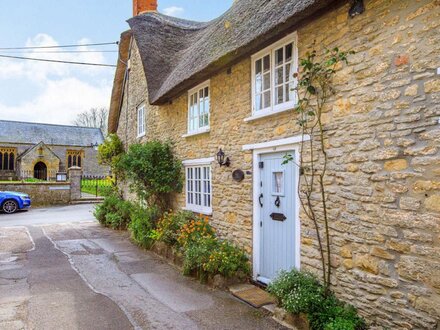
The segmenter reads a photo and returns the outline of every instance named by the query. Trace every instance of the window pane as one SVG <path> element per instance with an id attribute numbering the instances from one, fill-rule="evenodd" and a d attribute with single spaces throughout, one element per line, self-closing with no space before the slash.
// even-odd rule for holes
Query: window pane
<path id="1" fill-rule="evenodd" d="M 289 63 L 287 65 L 286 63 L 285 70 L 285 82 L 287 82 L 291 80 L 293 80 L 293 65 Z"/>
<path id="2" fill-rule="evenodd" d="M 283 56 L 284 48 L 281 48 L 277 50 L 276 49 L 275 56 L 276 65 L 281 65 L 283 62 Z"/>
<path id="3" fill-rule="evenodd" d="M 276 85 L 282 84 L 284 82 L 283 79 L 283 67 L 280 67 L 276 69 L 275 82 Z"/>
<path id="4" fill-rule="evenodd" d="M 284 180 L 284 173 L 282 172 L 273 172 L 273 180 L 272 178 L 273 184 L 273 193 L 278 194 L 279 194 L 283 193 L 284 185 L 283 178 Z"/>
<path id="5" fill-rule="evenodd" d="M 283 86 L 281 86 L 276 88 L 276 104 L 280 104 L 283 103 Z"/>
<path id="6" fill-rule="evenodd" d="M 286 62 L 288 62 L 292 60 L 293 48 L 293 44 L 290 44 L 286 46 L 285 49 L 286 54 L 285 59 L 286 57 Z"/>
<path id="7" fill-rule="evenodd" d="M 271 82 L 270 81 L 270 73 L 264 75 L 263 90 L 267 90 L 270 89 Z"/>
<path id="8" fill-rule="evenodd" d="M 257 60 L 255 65 L 256 65 L 255 85 L 255 92 L 257 93 L 262 91 L 262 79 L 261 60 Z"/>
<path id="9" fill-rule="evenodd" d="M 270 91 L 264 93 L 263 102 L 264 100 L 263 108 L 266 108 L 271 106 L 271 95 Z"/>
<path id="10" fill-rule="evenodd" d="M 207 87 L 205 87 L 205 94 L 204 92 L 205 96 L 204 94 L 205 97 L 209 97 L 209 88 Z"/>
<path id="11" fill-rule="evenodd" d="M 268 55 L 264 57 L 263 62 L 264 60 L 264 65 L 263 69 L 265 69 L 262 71 L 266 72 L 270 71 L 270 55 Z"/>
<path id="12" fill-rule="evenodd" d="M 262 94 L 259 94 L 255 96 L 255 110 L 257 111 L 262 109 Z"/>

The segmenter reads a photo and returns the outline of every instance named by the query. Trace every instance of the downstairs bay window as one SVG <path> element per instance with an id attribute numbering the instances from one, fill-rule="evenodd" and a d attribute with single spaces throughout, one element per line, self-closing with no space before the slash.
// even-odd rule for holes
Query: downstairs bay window
<path id="1" fill-rule="evenodd" d="M 185 167 L 186 205 L 185 209 L 195 212 L 208 215 L 212 214 L 212 190 L 211 167 L 211 163 L 215 159 L 211 158 L 203 159 L 184 161 L 183 163 Z"/>

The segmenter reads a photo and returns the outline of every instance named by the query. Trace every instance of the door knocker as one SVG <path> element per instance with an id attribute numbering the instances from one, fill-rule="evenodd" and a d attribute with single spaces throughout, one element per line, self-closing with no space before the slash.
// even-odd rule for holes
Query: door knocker
<path id="1" fill-rule="evenodd" d="M 275 206 L 279 208 L 280 206 L 281 200 L 280 202 L 280 198 L 278 195 L 275 201 Z"/>

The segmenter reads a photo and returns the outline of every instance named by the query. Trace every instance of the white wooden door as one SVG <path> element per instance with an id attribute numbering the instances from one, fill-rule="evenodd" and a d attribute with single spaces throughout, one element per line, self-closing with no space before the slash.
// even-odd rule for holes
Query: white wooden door
<path id="1" fill-rule="evenodd" d="M 293 161 L 283 164 L 286 152 L 276 152 L 278 153 L 263 154 L 260 156 L 259 167 L 261 181 L 259 186 L 260 192 L 258 201 L 260 209 L 260 225 L 259 270 L 256 279 L 264 283 L 269 283 L 277 274 L 281 270 L 291 270 L 295 265 L 295 249 L 297 242 L 295 242 L 296 196 L 296 176 L 295 170 L 298 170 Z M 287 152 L 295 158 L 294 152 Z"/>

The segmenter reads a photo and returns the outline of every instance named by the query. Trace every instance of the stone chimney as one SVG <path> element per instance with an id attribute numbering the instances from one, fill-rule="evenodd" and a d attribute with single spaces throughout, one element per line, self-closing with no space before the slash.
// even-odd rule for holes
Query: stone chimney
<path id="1" fill-rule="evenodd" d="M 137 16 L 140 14 L 148 12 L 157 12 L 157 6 L 158 8 L 157 0 L 133 0 L 133 16 Z"/>

